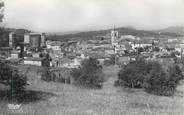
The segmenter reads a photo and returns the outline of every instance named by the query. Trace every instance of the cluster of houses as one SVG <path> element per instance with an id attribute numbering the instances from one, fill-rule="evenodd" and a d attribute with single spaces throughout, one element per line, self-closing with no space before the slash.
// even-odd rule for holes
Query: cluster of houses
<path id="1" fill-rule="evenodd" d="M 120 35 L 115 29 L 111 31 L 110 36 L 106 35 L 107 36 L 96 36 L 101 39 L 90 40 L 70 41 L 65 42 L 57 41 L 46 40 L 46 34 L 42 33 L 32 33 L 28 32 L 21 35 L 19 35 L 15 32 L 9 32 L 9 47 L 5 47 L 0 49 L 0 54 L 1 58 L 4 58 L 19 63 L 31 65 L 42 66 L 45 64 L 45 59 L 48 58 L 50 67 L 59 68 L 78 68 L 82 60 L 90 58 L 96 58 L 100 64 L 104 64 L 105 61 L 111 60 L 113 55 L 115 59 L 115 64 L 126 64 L 135 59 L 136 56 L 139 55 L 148 59 L 155 59 L 170 56 L 172 52 L 178 52 L 174 54 L 179 58 L 182 58 L 184 45 L 184 40 L 177 38 L 142 38 L 131 35 Z"/>

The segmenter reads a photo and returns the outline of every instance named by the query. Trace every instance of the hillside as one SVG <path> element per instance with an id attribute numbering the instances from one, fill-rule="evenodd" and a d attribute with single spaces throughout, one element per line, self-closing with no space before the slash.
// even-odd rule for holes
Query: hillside
<path id="1" fill-rule="evenodd" d="M 48 35 L 47 38 L 49 40 L 56 40 L 65 41 L 69 39 L 76 40 L 83 39 L 87 40 L 88 39 L 96 39 L 96 36 L 107 36 L 105 35 L 109 36 L 112 29 L 108 29 L 106 30 L 90 31 L 75 33 L 71 34 L 59 35 Z M 153 31 L 141 30 L 137 30 L 133 28 L 129 28 L 122 27 L 120 28 L 116 28 L 116 30 L 119 31 L 120 36 L 121 35 L 132 35 L 142 37 L 160 37 L 158 36 L 167 37 L 176 37 L 181 36 L 180 34 L 176 33 L 162 32 L 160 36 L 159 33 L 159 31 Z"/>
<path id="2" fill-rule="evenodd" d="M 131 27 L 119 27 L 121 28 L 116 28 L 117 31 L 119 31 L 119 35 L 132 35 L 142 37 L 156 37 L 156 38 L 160 36 L 165 37 L 178 37 L 184 35 L 184 31 L 183 33 L 184 27 L 170 27 L 165 29 L 152 31 L 144 30 L 138 30 Z M 94 39 L 98 39 L 100 38 L 96 36 L 105 36 L 108 38 L 110 37 L 110 33 L 112 29 L 108 29 L 104 30 L 90 31 L 83 32 L 79 32 L 75 31 L 75 32 L 53 33 L 47 33 L 47 40 L 57 40 L 61 41 L 76 40 L 83 40 Z M 17 29 L 5 28 L 1 28 L 0 31 L 0 47 L 9 45 L 8 44 L 8 33 L 11 31 L 15 31 L 18 35 L 22 36 L 24 33 L 31 32 L 31 31 L 24 29 Z M 17 39 L 19 39 L 18 37 Z"/>
<path id="3" fill-rule="evenodd" d="M 144 90 L 140 89 L 135 89 L 116 87 L 113 86 L 114 82 L 117 78 L 117 75 L 119 68 L 114 66 L 104 67 L 103 70 L 107 79 L 107 80 L 103 85 L 103 89 L 86 89 L 78 87 L 71 85 L 53 82 L 46 82 L 39 79 L 38 75 L 39 67 L 35 67 L 31 66 L 29 71 L 27 75 L 28 75 L 28 79 L 30 84 L 27 88 L 28 92 L 24 99 L 24 102 L 20 108 L 21 109 L 10 110 L 7 106 L 7 100 L 3 97 L 7 94 L 0 86 L 0 115 L 13 115 L 17 114 L 22 115 L 78 115 L 183 115 L 184 110 L 183 109 L 183 82 L 177 89 L 177 93 L 172 97 L 159 96 L 148 94 Z M 26 71 L 27 66 L 20 66 L 19 69 Z"/>
<path id="4" fill-rule="evenodd" d="M 161 30 L 157 30 L 163 33 L 171 33 L 175 34 L 184 35 L 184 27 L 180 26 L 182 27 L 178 27 L 174 26 L 176 27 L 169 27 Z"/>

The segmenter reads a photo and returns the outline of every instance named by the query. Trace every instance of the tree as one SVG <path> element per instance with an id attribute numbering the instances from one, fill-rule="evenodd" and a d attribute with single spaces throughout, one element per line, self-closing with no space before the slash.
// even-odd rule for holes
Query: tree
<path id="1" fill-rule="evenodd" d="M 146 61 L 142 59 L 139 59 L 135 61 L 130 63 L 120 70 L 118 75 L 118 79 L 115 83 L 115 86 L 120 85 L 120 86 L 124 86 L 132 88 L 144 88 L 146 92 L 154 94 L 161 95 L 170 96 L 174 94 L 176 90 L 177 85 L 178 85 L 180 80 L 184 79 L 184 76 L 183 76 L 179 66 L 177 65 L 173 65 L 167 68 L 163 68 L 163 66 L 159 63 L 155 61 L 146 62 Z"/>
<path id="2" fill-rule="evenodd" d="M 47 81 L 51 81 L 52 79 L 52 74 L 50 70 L 50 63 L 51 59 L 48 53 L 44 54 L 43 54 L 40 56 L 45 58 L 44 59 L 42 63 L 43 63 L 43 68 L 44 66 L 43 71 L 43 72 L 41 76 L 41 79 Z"/>
<path id="3" fill-rule="evenodd" d="M 4 2 L 1 0 L 0 1 L 0 22 L 4 21 L 3 20 L 4 14 L 3 15 L 4 9 Z"/>
<path id="4" fill-rule="evenodd" d="M 74 83 L 77 85 L 78 85 L 90 88 L 100 88 L 102 87 L 102 83 L 103 83 L 105 79 L 104 78 L 104 74 L 100 65 L 99 65 L 97 60 L 92 58 L 91 58 L 84 60 L 81 64 L 81 68 L 77 69 L 74 70 L 72 74 L 72 75 L 74 79 Z"/>
<path id="5" fill-rule="evenodd" d="M 119 71 L 118 76 L 118 82 L 117 80 L 115 85 L 119 85 L 117 84 L 133 88 L 142 88 L 143 83 L 144 79 L 144 77 L 147 73 L 148 70 L 146 62 L 141 58 L 139 59 L 138 59 L 135 61 L 131 62 L 127 65 L 125 66 Z"/>
<path id="6" fill-rule="evenodd" d="M 180 70 L 179 66 L 176 65 L 170 66 L 166 72 L 161 66 L 157 67 L 155 67 L 151 70 L 149 75 L 145 78 L 145 83 L 144 87 L 147 92 L 155 94 L 160 95 L 170 96 L 174 94 L 176 90 L 176 88 L 179 83 L 179 81 L 183 79 L 182 71 Z"/>
<path id="7" fill-rule="evenodd" d="M 23 97 L 25 91 L 25 87 L 27 84 L 27 80 L 26 76 L 19 72 L 17 68 L 12 66 L 9 62 L 4 62 L 0 60 L 0 83 L 5 84 L 3 85 L 9 86 L 8 96 L 9 96 L 17 101 Z"/>
<path id="8" fill-rule="evenodd" d="M 47 68 L 50 67 L 50 61 L 52 60 L 48 53 L 44 53 L 46 54 L 41 54 L 41 57 L 44 57 L 43 64 L 43 66 Z"/>
<path id="9" fill-rule="evenodd" d="M 12 66 L 9 62 L 7 62 L 0 60 L 0 83 L 5 85 L 8 86 L 9 86 L 9 96 L 14 99 L 18 101 L 21 97 L 22 99 L 25 89 L 26 84 L 27 86 L 27 80 L 26 76 L 19 72 L 17 68 Z M 4 11 L 4 2 L 1 0 L 0 1 L 0 22 L 4 21 L 3 20 L 4 14 L 3 15 Z M 2 28 L 1 26 L 0 31 L 1 38 L 4 37 L 5 34 L 4 33 L 6 32 L 4 28 Z M 0 40 L 0 42 L 3 44 L 0 44 L 0 46 L 5 44 L 3 40 Z"/>
<path id="10" fill-rule="evenodd" d="M 7 35 L 8 32 L 2 27 L 0 27 L 0 47 L 4 46 L 3 47 L 8 45 L 7 42 L 8 44 L 7 40 L 8 35 L 7 37 L 8 33 Z M 3 20 L 4 16 L 4 2 L 1 0 L 0 1 L 0 24 Z"/>
<path id="11" fill-rule="evenodd" d="M 41 76 L 41 79 L 47 81 L 52 81 L 52 74 L 49 67 L 44 67 L 43 72 Z"/>

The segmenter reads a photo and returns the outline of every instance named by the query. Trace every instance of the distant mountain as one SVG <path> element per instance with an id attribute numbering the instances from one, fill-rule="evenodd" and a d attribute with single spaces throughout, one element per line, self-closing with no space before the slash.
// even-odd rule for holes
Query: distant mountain
<path id="1" fill-rule="evenodd" d="M 94 31 L 90 31 L 75 33 L 61 35 L 61 34 L 48 35 L 47 38 L 49 40 L 56 40 L 65 41 L 70 39 L 71 40 L 82 40 L 93 39 L 97 39 L 96 35 L 97 36 L 109 36 L 110 38 L 110 33 L 113 28 L 112 29 L 102 30 Z M 132 28 L 128 27 L 119 27 L 121 28 L 116 28 L 116 29 L 119 33 L 120 37 L 122 35 L 132 35 L 142 37 L 160 37 L 158 36 L 167 37 L 176 37 L 180 36 L 180 34 L 174 33 L 165 32 L 163 31 L 160 36 L 159 31 L 153 31 L 141 30 L 137 30 L 131 27 Z"/>
<path id="2" fill-rule="evenodd" d="M 163 33 L 163 32 L 166 33 L 172 33 L 182 35 L 184 35 L 184 27 L 180 27 L 174 26 L 176 27 L 169 27 L 164 29 L 158 30 L 156 31 Z"/>
<path id="3" fill-rule="evenodd" d="M 45 33 L 48 35 L 63 35 L 74 34 L 82 32 L 80 31 L 70 31 L 66 32 L 51 32 Z"/>

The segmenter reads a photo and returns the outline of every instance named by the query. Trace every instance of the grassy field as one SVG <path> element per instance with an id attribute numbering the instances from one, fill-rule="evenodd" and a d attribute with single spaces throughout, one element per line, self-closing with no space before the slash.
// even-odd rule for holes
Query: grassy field
<path id="1" fill-rule="evenodd" d="M 120 88 L 112 86 L 114 82 L 117 78 L 117 74 L 118 68 L 113 66 L 109 67 L 104 67 L 104 71 L 106 75 L 107 80 L 104 84 L 103 88 L 98 90 L 92 90 L 75 87 L 75 86 L 58 83 L 41 81 L 34 71 L 39 69 L 37 68 L 32 68 L 28 74 L 31 85 L 27 86 L 28 93 L 20 109 L 16 110 L 10 110 L 6 107 L 8 102 L 1 99 L 0 104 L 0 115 L 16 114 L 37 115 L 184 115 L 184 101 L 183 96 L 184 86 L 182 82 L 177 91 L 175 95 L 171 97 L 158 96 L 149 94 L 144 91 L 145 90 L 139 89 Z M 19 68 L 24 68 L 23 66 Z"/>

